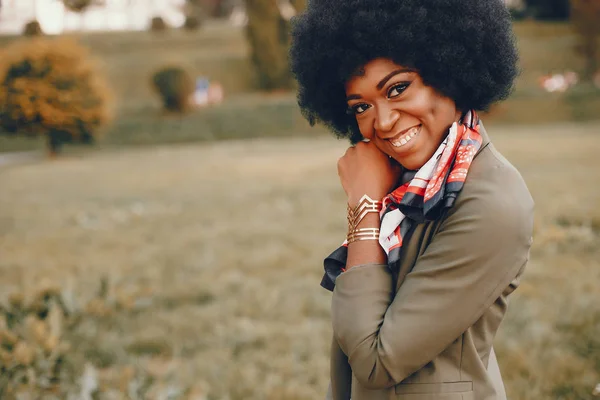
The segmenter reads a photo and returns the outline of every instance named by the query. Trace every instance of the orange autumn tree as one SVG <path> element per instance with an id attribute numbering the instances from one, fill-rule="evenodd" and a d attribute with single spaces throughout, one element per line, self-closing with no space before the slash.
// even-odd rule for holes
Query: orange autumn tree
<path id="1" fill-rule="evenodd" d="M 92 143 L 99 129 L 110 120 L 110 91 L 107 84 L 90 58 L 87 49 L 74 41 L 65 39 L 52 39 L 42 37 L 18 41 L 3 49 L 0 55 L 0 81 L 2 85 L 0 92 L 0 133 L 10 135 L 45 136 L 50 154 L 55 155 L 60 151 L 62 144 L 70 142 Z"/>

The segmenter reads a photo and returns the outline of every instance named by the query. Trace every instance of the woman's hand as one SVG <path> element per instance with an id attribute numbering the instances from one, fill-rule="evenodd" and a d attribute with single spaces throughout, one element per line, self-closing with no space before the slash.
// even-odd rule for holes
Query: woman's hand
<path id="1" fill-rule="evenodd" d="M 342 185 L 348 197 L 348 204 L 352 207 L 356 206 L 362 196 L 366 194 L 375 200 L 380 200 L 389 193 L 393 189 L 399 178 L 401 173 L 401 168 L 399 164 L 382 152 L 372 142 L 360 142 L 353 147 L 349 147 L 344 156 L 339 159 L 338 164 L 338 173 Z"/>

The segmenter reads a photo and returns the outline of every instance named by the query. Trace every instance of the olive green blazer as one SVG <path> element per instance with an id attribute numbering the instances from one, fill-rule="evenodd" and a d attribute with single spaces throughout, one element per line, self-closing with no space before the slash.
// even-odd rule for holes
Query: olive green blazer
<path id="1" fill-rule="evenodd" d="M 504 387 L 492 345 L 494 337 L 505 314 L 509 295 L 516 289 L 529 257 L 533 226 L 533 200 L 520 174 L 494 147 L 482 126 L 483 143 L 471 166 L 466 182 L 454 206 L 442 220 L 420 224 L 404 244 L 398 268 L 391 270 L 384 264 L 370 264 L 353 267 L 337 278 L 332 300 L 332 320 L 334 336 L 331 351 L 331 382 L 326 399 L 341 400 L 506 400 Z"/>

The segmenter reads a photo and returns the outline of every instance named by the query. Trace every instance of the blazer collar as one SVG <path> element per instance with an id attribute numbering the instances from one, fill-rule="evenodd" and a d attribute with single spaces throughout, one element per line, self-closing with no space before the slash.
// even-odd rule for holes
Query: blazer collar
<path id="1" fill-rule="evenodd" d="M 488 146 L 491 142 L 486 130 L 485 129 L 481 120 L 479 122 L 479 134 L 481 135 L 482 139 L 482 143 L 479 149 L 475 155 L 474 158 L 476 158 L 483 149 Z"/>

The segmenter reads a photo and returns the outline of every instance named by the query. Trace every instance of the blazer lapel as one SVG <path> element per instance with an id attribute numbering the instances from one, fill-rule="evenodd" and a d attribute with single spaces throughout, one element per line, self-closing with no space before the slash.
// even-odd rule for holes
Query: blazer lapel
<path id="1" fill-rule="evenodd" d="M 396 268 L 392 271 L 396 284 L 396 292 L 398 291 L 406 276 L 413 268 L 417 260 L 425 251 L 439 229 L 443 220 L 437 220 L 435 221 L 427 221 L 415 225 L 409 235 L 405 238 L 401 256 Z M 479 132 L 482 138 L 482 143 L 474 158 L 477 158 L 481 151 L 490 144 L 490 140 L 481 120 L 479 123 Z"/>

